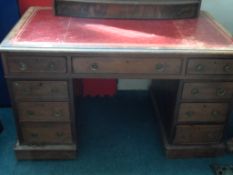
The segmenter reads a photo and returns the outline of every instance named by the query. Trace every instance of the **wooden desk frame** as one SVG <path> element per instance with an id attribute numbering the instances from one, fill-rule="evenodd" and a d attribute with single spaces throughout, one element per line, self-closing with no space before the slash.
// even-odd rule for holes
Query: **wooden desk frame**
<path id="1" fill-rule="evenodd" d="M 176 132 L 178 112 L 181 103 L 226 103 L 230 105 L 232 99 L 228 96 L 233 94 L 233 71 L 231 67 L 233 67 L 233 49 L 222 50 L 210 49 L 197 49 L 193 50 L 187 49 L 164 49 L 142 48 L 89 48 L 75 47 L 63 48 L 15 47 L 10 45 L 9 40 L 14 37 L 17 32 L 24 24 L 27 18 L 35 8 L 31 8 L 22 18 L 16 27 L 11 32 L 3 42 L 1 47 L 2 57 L 5 72 L 5 76 L 7 80 L 15 116 L 18 136 L 18 142 L 15 148 L 16 154 L 18 159 L 70 159 L 75 157 L 77 142 L 76 135 L 74 99 L 73 89 L 74 87 L 73 80 L 85 78 L 112 78 L 153 79 L 155 83 L 159 80 L 166 82 L 176 81 L 178 84 L 175 90 L 174 109 L 175 112 L 172 114 L 171 121 L 167 120 L 165 121 L 171 124 L 171 134 L 166 134 L 161 120 L 161 125 L 167 157 L 174 158 L 223 155 L 225 148 L 222 138 L 216 138 L 216 142 L 210 139 L 208 143 L 200 144 L 200 139 L 188 144 L 180 143 L 174 139 Z M 15 89 L 15 83 L 23 83 L 19 85 L 26 86 L 33 86 L 34 89 L 39 84 L 34 84 L 24 85 L 23 82 L 39 82 L 46 86 L 47 81 L 58 82 L 67 82 L 67 90 L 68 94 L 67 98 L 62 98 L 57 101 L 65 101 L 69 103 L 71 131 L 72 131 L 72 143 L 56 145 L 49 144 L 35 145 L 25 144 L 25 139 L 22 133 L 22 122 L 20 122 L 19 111 L 17 104 L 23 101 L 34 102 L 38 100 L 42 102 L 49 101 L 55 102 L 56 98 L 52 96 L 48 99 L 25 97 L 17 97 L 17 88 Z M 66 63 L 65 68 L 65 72 L 59 73 L 53 70 L 46 72 L 33 72 L 18 69 L 14 67 L 18 60 L 36 60 L 43 63 L 51 58 L 64 58 Z M 222 97 L 216 96 L 207 93 L 207 97 L 202 99 L 197 97 L 183 99 L 184 85 L 189 83 L 197 83 L 209 85 L 203 88 L 210 88 L 209 91 L 213 91 L 212 84 L 214 88 L 225 88 Z M 201 64 L 209 65 L 204 60 L 216 61 L 224 67 L 219 68 L 218 72 L 202 73 L 189 73 L 189 63 L 193 60 L 199 60 Z M 182 123 L 188 125 L 199 125 L 204 125 L 207 127 L 214 125 L 223 126 L 224 129 L 227 119 L 221 122 L 208 122 L 199 121 Z M 90 65 L 80 70 L 75 67 L 75 61 L 79 61 L 83 58 L 85 65 L 88 59 L 92 60 Z M 151 89 L 154 104 L 156 109 L 156 95 L 157 89 L 152 86 Z M 145 72 L 144 66 L 150 67 L 153 60 L 157 69 Z M 219 27 L 219 32 L 230 37 L 215 21 L 215 25 Z M 161 69 L 161 64 L 167 67 Z M 157 63 L 160 59 L 165 61 Z M 117 66 L 114 61 L 119 61 Z M 98 64 L 94 68 L 91 65 Z M 14 62 L 9 62 L 12 60 L 17 60 Z M 30 64 L 35 67 L 35 64 L 28 63 Z M 173 67 L 176 63 L 178 67 Z M 33 89 L 30 93 L 35 93 Z M 173 87 L 170 87 L 171 92 Z M 50 93 L 45 90 L 47 94 Z M 166 86 L 166 84 L 160 84 Z"/>

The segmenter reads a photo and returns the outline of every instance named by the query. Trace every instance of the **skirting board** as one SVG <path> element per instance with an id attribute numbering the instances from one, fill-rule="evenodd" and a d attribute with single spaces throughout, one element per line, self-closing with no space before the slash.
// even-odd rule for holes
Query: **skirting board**
<path id="1" fill-rule="evenodd" d="M 75 144 L 69 145 L 57 145 L 39 146 L 35 146 L 21 145 L 18 143 L 17 143 L 14 149 L 15 150 L 16 158 L 19 160 L 34 160 L 59 159 L 75 159 L 76 157 L 76 146 Z"/>

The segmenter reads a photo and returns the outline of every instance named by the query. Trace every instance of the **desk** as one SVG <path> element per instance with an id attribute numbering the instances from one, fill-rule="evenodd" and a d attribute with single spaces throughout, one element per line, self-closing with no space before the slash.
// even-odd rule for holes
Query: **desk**
<path id="1" fill-rule="evenodd" d="M 17 159 L 69 159 L 75 157 L 76 147 L 76 134 L 73 86 L 73 79 L 82 78 L 129 78 L 152 79 L 151 91 L 153 100 L 159 113 L 165 148 L 168 157 L 216 156 L 224 153 L 224 146 L 222 139 L 228 115 L 231 108 L 230 103 L 232 99 L 233 89 L 233 45 L 231 36 L 207 14 L 202 12 L 198 19 L 178 20 L 117 20 L 95 19 L 84 19 L 65 17 L 55 17 L 51 8 L 38 8 L 34 7 L 29 9 L 16 26 L 5 39 L 1 45 L 5 74 L 11 94 L 18 134 L 18 141 L 15 148 Z"/>

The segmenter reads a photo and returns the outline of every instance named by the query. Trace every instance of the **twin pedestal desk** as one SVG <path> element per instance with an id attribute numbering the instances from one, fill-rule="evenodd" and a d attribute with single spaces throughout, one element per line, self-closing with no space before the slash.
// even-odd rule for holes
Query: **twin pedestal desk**
<path id="1" fill-rule="evenodd" d="M 25 14 L 14 28 L 1 44 L 2 59 L 14 110 L 18 139 L 15 148 L 17 159 L 70 159 L 75 158 L 77 146 L 76 140 L 75 111 L 74 106 L 73 79 L 92 78 L 121 78 L 152 79 L 150 90 L 152 99 L 160 124 L 164 147 L 168 158 L 181 158 L 203 156 L 215 156 L 224 154 L 225 148 L 223 137 L 231 109 L 231 103 L 233 91 L 233 44 L 231 36 L 205 12 L 201 12 L 199 17 L 195 19 L 177 20 L 126 20 L 86 19 L 54 16 L 52 9 L 32 7 Z"/>

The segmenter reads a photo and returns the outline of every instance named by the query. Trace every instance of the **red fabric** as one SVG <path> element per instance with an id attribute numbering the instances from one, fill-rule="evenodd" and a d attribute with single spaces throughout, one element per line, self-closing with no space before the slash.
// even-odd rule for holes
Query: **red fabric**
<path id="1" fill-rule="evenodd" d="M 117 91 L 116 86 L 117 88 L 116 80 L 108 79 L 85 79 L 82 81 L 83 87 L 83 92 L 82 90 L 83 96 L 111 96 L 115 95 L 116 91 Z"/>
<path id="2" fill-rule="evenodd" d="M 53 4 L 53 0 L 19 0 L 19 5 L 21 15 L 22 14 L 29 8 L 27 7 L 34 6 L 52 6 Z"/>

